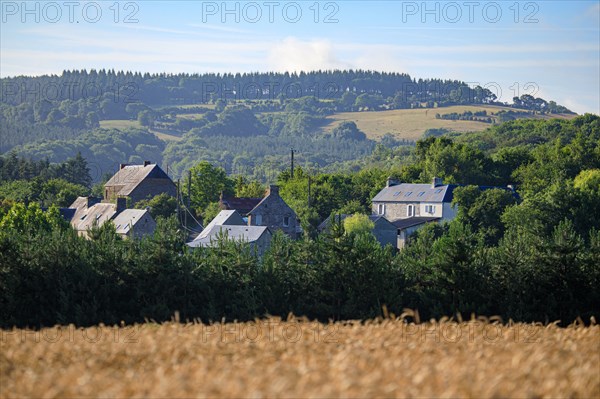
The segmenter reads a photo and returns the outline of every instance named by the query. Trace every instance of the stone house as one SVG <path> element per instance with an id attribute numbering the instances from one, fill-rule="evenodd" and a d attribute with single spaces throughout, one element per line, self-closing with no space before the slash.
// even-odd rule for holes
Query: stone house
<path id="1" fill-rule="evenodd" d="M 156 223 L 147 209 L 126 209 L 115 216 L 113 220 L 112 220 L 115 226 L 117 234 L 118 234 L 125 238 L 139 238 L 153 234 L 156 228 Z"/>
<path id="2" fill-rule="evenodd" d="M 441 178 L 433 178 L 431 184 L 400 183 L 389 177 L 386 186 L 372 200 L 372 214 L 384 217 L 392 223 L 397 229 L 397 248 L 403 248 L 413 233 L 425 224 L 433 222 L 438 223 L 453 220 L 457 214 L 456 206 L 452 204 L 454 197 L 454 190 L 460 185 L 452 184 L 444 185 Z M 480 190 L 497 189 L 510 190 L 517 199 L 518 197 L 512 186 L 504 187 L 480 186 Z"/>
<path id="3" fill-rule="evenodd" d="M 299 229 L 299 222 L 295 213 L 285 202 L 279 194 L 279 187 L 271 184 L 267 190 L 266 195 L 248 214 L 248 226 L 267 226 L 273 233 L 278 230 L 288 235 L 293 238 L 297 237 Z"/>
<path id="4" fill-rule="evenodd" d="M 456 210 L 452 203 L 454 189 L 459 185 L 444 185 L 442 180 L 438 178 L 434 178 L 431 184 L 400 183 L 390 178 L 387 183 L 386 187 L 379 192 L 372 200 L 372 210 L 375 215 L 383 216 L 390 221 L 394 221 L 399 219 L 416 218 L 432 218 L 441 220 L 452 220 L 456 215 Z"/>
<path id="5" fill-rule="evenodd" d="M 167 174 L 156 164 L 145 161 L 143 165 L 133 165 L 121 164 L 119 170 L 104 186 L 104 197 L 107 201 L 119 197 L 129 197 L 133 203 L 153 197 L 160 194 L 165 193 L 173 197 L 177 197 L 177 189 L 175 184 Z"/>

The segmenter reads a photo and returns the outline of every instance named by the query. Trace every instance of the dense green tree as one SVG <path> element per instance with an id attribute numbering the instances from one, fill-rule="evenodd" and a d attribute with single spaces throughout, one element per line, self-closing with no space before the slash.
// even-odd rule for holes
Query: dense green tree
<path id="1" fill-rule="evenodd" d="M 511 191 L 500 189 L 494 189 L 482 190 L 477 186 L 464 186 L 455 189 L 453 203 L 458 208 L 458 219 L 464 223 L 468 224 L 477 232 L 481 233 L 488 244 L 496 244 L 504 234 L 504 226 L 501 220 L 501 217 L 507 207 L 516 203 L 515 194 Z"/>
<path id="2" fill-rule="evenodd" d="M 265 194 L 265 187 L 255 180 L 249 182 L 244 176 L 238 175 L 235 179 L 235 196 L 244 198 L 262 198 Z"/>
<path id="3" fill-rule="evenodd" d="M 354 121 L 343 121 L 336 127 L 332 131 L 332 135 L 334 138 L 356 140 L 361 141 L 366 140 L 366 136 L 364 132 L 360 131 L 356 125 Z"/>
<path id="4" fill-rule="evenodd" d="M 139 209 L 143 209 L 148 208 L 150 213 L 154 219 L 161 217 L 167 218 L 172 216 L 176 213 L 177 209 L 177 200 L 173 197 L 165 193 L 160 193 L 162 194 L 157 195 L 150 199 L 146 200 L 139 201 L 135 204 L 135 208 Z"/>
<path id="5" fill-rule="evenodd" d="M 358 213 L 344 219 L 343 223 L 346 233 L 351 234 L 358 235 L 371 234 L 374 227 L 374 223 L 370 220 L 368 216 L 363 214 Z"/>
<path id="6" fill-rule="evenodd" d="M 88 195 L 89 189 L 81 185 L 70 183 L 68 181 L 61 179 L 52 179 L 43 183 L 40 195 L 41 202 L 46 206 L 55 205 L 59 207 L 69 207 L 77 197 Z"/>
<path id="7" fill-rule="evenodd" d="M 143 110 L 138 113 L 138 115 L 137 119 L 141 126 L 148 127 L 152 126 L 154 122 L 155 118 L 152 111 L 148 110 Z"/>
<path id="8" fill-rule="evenodd" d="M 202 161 L 195 166 L 190 170 L 191 174 L 191 190 L 190 197 L 192 206 L 196 209 L 201 212 L 207 207 L 209 203 L 218 201 L 221 194 L 228 195 L 233 195 L 234 191 L 234 183 L 231 179 L 227 177 L 225 170 L 219 167 L 214 166 L 208 162 Z"/>

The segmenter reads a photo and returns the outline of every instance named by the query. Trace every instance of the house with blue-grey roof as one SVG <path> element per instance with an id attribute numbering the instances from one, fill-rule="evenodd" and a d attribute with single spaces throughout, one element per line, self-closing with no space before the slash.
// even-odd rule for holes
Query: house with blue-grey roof
<path id="1" fill-rule="evenodd" d="M 456 208 L 452 203 L 454 190 L 458 185 L 444 185 L 442 179 L 434 177 L 431 184 L 401 183 L 394 179 L 388 178 L 386 186 L 372 200 L 372 208 L 373 214 L 384 217 L 392 223 L 397 229 L 397 248 L 401 249 L 405 246 L 408 239 L 415 231 L 426 223 L 435 222 L 449 221 L 455 218 L 457 213 Z"/>
<path id="2" fill-rule="evenodd" d="M 387 181 L 386 187 L 381 190 L 372 200 L 372 211 L 374 215 L 384 217 L 392 223 L 397 229 L 397 249 L 403 248 L 411 235 L 426 223 L 450 221 L 456 217 L 457 213 L 456 205 L 452 203 L 454 198 L 454 190 L 461 185 L 451 184 L 444 184 L 442 179 L 434 177 L 431 184 L 401 183 L 390 177 Z M 481 190 L 501 187 L 480 186 Z M 516 197 L 512 186 L 508 186 L 507 190 L 511 190 Z"/>
<path id="3" fill-rule="evenodd" d="M 400 219 L 417 218 L 421 218 L 445 220 L 452 220 L 456 215 L 456 209 L 452 206 L 453 192 L 458 185 L 444 185 L 442 179 L 434 177 L 431 184 L 400 183 L 396 180 L 389 178 L 385 187 L 372 200 L 372 206 L 373 214 L 382 216 L 391 221 L 395 221 Z"/>

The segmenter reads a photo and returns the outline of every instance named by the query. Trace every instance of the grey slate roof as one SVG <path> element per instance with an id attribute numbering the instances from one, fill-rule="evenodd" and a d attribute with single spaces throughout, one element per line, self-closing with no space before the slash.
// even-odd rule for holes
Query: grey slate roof
<path id="1" fill-rule="evenodd" d="M 116 186 L 121 188 L 116 194 L 120 196 L 128 196 L 146 178 L 159 178 L 170 179 L 168 175 L 156 164 L 149 164 L 147 165 L 128 165 L 119 170 L 105 185 L 105 187 L 109 187 Z"/>
<path id="2" fill-rule="evenodd" d="M 257 241 L 264 233 L 269 231 L 267 226 L 255 226 L 219 225 L 214 225 L 209 229 L 208 227 L 201 233 L 202 237 L 199 236 L 187 245 L 191 247 L 211 246 L 212 242 L 216 241 L 220 233 L 224 233 L 227 234 L 228 239 L 238 241 L 243 241 L 251 243 Z"/>
<path id="3" fill-rule="evenodd" d="M 434 187 L 430 184 L 423 184 L 403 183 L 398 185 L 383 188 L 372 200 L 372 202 L 435 202 L 439 203 L 446 202 L 451 202 L 453 198 L 453 191 L 459 185 L 443 185 Z"/>
<path id="4" fill-rule="evenodd" d="M 441 219 L 442 218 L 436 217 L 412 217 L 410 218 L 399 219 L 392 222 L 393 225 L 400 230 L 411 227 Z"/>
<path id="5" fill-rule="evenodd" d="M 85 231 L 91 229 L 95 223 L 100 226 L 115 216 L 116 212 L 116 206 L 111 203 L 98 203 L 88 208 L 85 208 L 80 211 L 79 210 L 75 213 L 75 217 L 72 219 L 71 223 L 74 228 L 79 231 Z"/>
<path id="6" fill-rule="evenodd" d="M 240 214 L 235 210 L 223 210 L 219 212 L 219 213 L 203 230 L 198 236 L 197 238 L 203 238 L 208 235 L 214 226 L 232 225 L 233 226 L 242 225 L 246 225 L 243 220 Z"/>
<path id="7" fill-rule="evenodd" d="M 150 217 L 149 212 L 143 209 L 125 209 L 114 218 L 113 222 L 116 228 L 116 233 L 125 235 L 128 234 L 131 229 L 136 227 L 134 226 L 145 219 L 143 217 Z"/>

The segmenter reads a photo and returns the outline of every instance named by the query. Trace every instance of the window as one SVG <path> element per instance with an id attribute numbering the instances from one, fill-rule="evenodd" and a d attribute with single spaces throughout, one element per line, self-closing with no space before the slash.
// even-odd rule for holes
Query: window
<path id="1" fill-rule="evenodd" d="M 427 213 L 434 214 L 436 210 L 436 206 L 432 205 L 425 205 L 425 212 Z"/>
<path id="2" fill-rule="evenodd" d="M 426 192 L 420 192 L 418 195 L 418 197 L 422 197 L 425 193 Z"/>
<path id="3" fill-rule="evenodd" d="M 442 192 L 442 189 L 438 189 L 434 192 L 437 194 Z"/>
<path id="4" fill-rule="evenodd" d="M 395 196 L 397 196 L 401 194 L 401 191 L 397 191 L 399 192 L 395 192 L 394 195 Z"/>
<path id="5" fill-rule="evenodd" d="M 407 197 L 411 195 L 413 193 L 411 192 L 407 192 L 405 195 L 405 197 Z"/>
<path id="6" fill-rule="evenodd" d="M 384 215 L 385 213 L 385 204 L 378 204 L 378 214 L 380 215 Z"/>
<path id="7" fill-rule="evenodd" d="M 258 226 L 262 225 L 262 215 L 258 214 L 256 216 L 256 225 Z"/>
<path id="8" fill-rule="evenodd" d="M 289 216 L 285 216 L 283 219 L 283 225 L 284 227 L 288 227 L 289 225 Z"/>
<path id="9" fill-rule="evenodd" d="M 413 217 L 414 215 L 414 205 L 408 205 L 407 210 L 407 217 Z"/>

